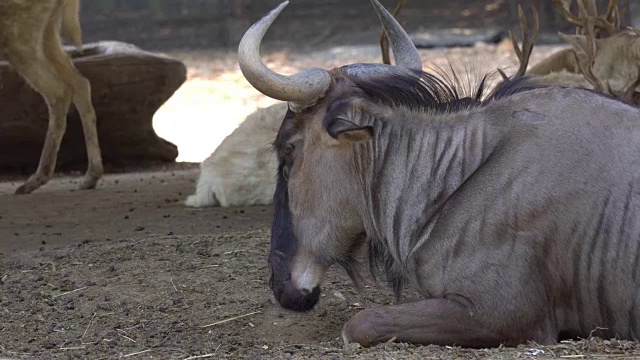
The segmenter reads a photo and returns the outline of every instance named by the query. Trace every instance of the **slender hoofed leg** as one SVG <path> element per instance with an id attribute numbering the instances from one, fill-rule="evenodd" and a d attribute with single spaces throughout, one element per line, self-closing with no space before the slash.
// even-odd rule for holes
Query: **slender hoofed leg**
<path id="1" fill-rule="evenodd" d="M 54 68 L 45 58 L 41 51 L 27 53 L 23 58 L 14 52 L 10 59 L 12 64 L 32 86 L 38 92 L 43 96 L 47 104 L 49 112 L 49 121 L 45 140 L 38 167 L 35 173 L 22 185 L 16 190 L 16 194 L 29 194 L 44 184 L 52 177 L 55 167 L 58 152 L 62 138 L 66 129 L 66 117 L 71 101 L 71 89 L 57 76 Z"/>
<path id="2" fill-rule="evenodd" d="M 363 346 L 372 346 L 378 343 L 392 340 L 417 344 L 428 344 L 473 347 L 494 347 L 503 344 L 515 344 L 525 339 L 527 334 L 518 334 L 514 332 L 497 331 L 471 313 L 468 307 L 456 301 L 440 298 L 434 298 L 364 310 L 355 315 L 344 325 L 342 333 L 343 338 L 346 343 L 356 342 Z"/>
<path id="3" fill-rule="evenodd" d="M 32 192 L 47 182 L 53 175 L 62 138 L 65 132 L 69 107 L 72 101 L 76 105 L 82 121 L 89 162 L 87 173 L 81 187 L 84 189 L 93 188 L 103 173 L 100 150 L 97 139 L 96 116 L 91 101 L 90 86 L 88 80 L 80 75 L 63 48 L 59 32 L 59 21 L 62 14 L 62 8 L 52 5 L 50 14 L 36 14 L 43 17 L 41 21 L 34 21 L 28 29 L 19 29 L 19 36 L 9 37 L 6 47 L 7 58 L 11 64 L 34 89 L 43 96 L 49 111 L 49 122 L 45 140 L 37 170 L 27 181 L 16 190 L 16 194 L 26 194 Z"/>
<path id="4" fill-rule="evenodd" d="M 53 18 L 44 35 L 44 49 L 45 53 L 56 69 L 59 75 L 73 91 L 73 103 L 78 111 L 81 119 L 84 135 L 88 161 L 88 167 L 83 181 L 80 186 L 80 189 L 93 189 L 103 174 L 103 169 L 101 152 L 98 140 L 96 121 L 96 114 L 91 101 L 91 89 L 89 81 L 76 69 L 71 60 L 64 50 Z"/>

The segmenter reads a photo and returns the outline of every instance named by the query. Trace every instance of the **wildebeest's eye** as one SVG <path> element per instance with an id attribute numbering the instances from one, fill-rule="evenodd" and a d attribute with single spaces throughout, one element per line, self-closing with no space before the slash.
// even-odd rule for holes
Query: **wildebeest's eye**
<path id="1" fill-rule="evenodd" d="M 285 149 L 285 154 L 288 155 L 292 153 L 295 147 L 293 144 L 288 144 Z"/>

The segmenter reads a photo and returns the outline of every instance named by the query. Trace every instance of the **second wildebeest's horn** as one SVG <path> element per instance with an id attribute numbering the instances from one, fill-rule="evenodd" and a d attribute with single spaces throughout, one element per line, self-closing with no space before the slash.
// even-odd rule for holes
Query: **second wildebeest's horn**
<path id="1" fill-rule="evenodd" d="M 284 1 L 260 20 L 250 27 L 241 39 L 238 50 L 238 59 L 240 68 L 244 76 L 251 85 L 263 94 L 275 99 L 293 102 L 299 104 L 312 104 L 325 94 L 331 83 L 330 75 L 326 70 L 315 68 L 306 69 L 290 76 L 281 75 L 272 71 L 265 66 L 260 57 L 260 44 L 266 32 L 284 8 L 288 5 L 289 1 Z"/>
<path id="2" fill-rule="evenodd" d="M 417 49 L 408 35 L 394 17 L 380 4 L 378 0 L 370 0 L 381 22 L 387 36 L 395 58 L 396 66 L 419 70 L 422 70 L 422 62 L 419 53 Z"/>

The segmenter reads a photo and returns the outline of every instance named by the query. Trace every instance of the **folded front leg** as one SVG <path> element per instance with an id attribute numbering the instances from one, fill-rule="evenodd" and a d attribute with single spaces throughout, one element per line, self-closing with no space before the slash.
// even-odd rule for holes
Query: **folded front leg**
<path id="1" fill-rule="evenodd" d="M 527 334 L 520 333 L 502 328 L 497 324 L 488 323 L 486 316 L 481 318 L 473 314 L 472 310 L 468 305 L 458 301 L 441 298 L 434 298 L 364 310 L 355 315 L 344 325 L 342 335 L 346 343 L 356 342 L 365 347 L 394 339 L 399 342 L 470 347 L 495 347 L 501 344 L 515 344 L 525 340 Z"/>

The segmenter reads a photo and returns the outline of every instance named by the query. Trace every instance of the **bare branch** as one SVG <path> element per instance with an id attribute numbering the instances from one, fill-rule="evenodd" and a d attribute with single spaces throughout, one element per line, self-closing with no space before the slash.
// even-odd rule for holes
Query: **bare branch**
<path id="1" fill-rule="evenodd" d="M 384 27 L 381 31 L 380 42 L 381 51 L 382 55 L 382 62 L 385 64 L 391 64 L 389 50 L 389 44 L 388 39 L 385 32 Z M 406 0 L 398 0 L 395 8 L 392 14 L 396 19 L 400 11 L 406 4 Z"/>
<path id="2" fill-rule="evenodd" d="M 584 37 L 584 43 L 577 40 L 577 36 L 571 37 L 561 33 L 558 34 L 562 39 L 568 42 L 572 46 L 577 65 L 581 73 L 588 82 L 593 85 L 595 90 L 600 91 L 604 91 L 606 86 L 597 78 L 593 72 L 593 65 L 595 61 L 597 47 L 594 32 L 595 25 L 592 17 L 586 19 L 585 29 L 587 33 Z M 607 88 L 609 87 L 607 83 Z"/>
<path id="3" fill-rule="evenodd" d="M 614 21 L 614 16 L 618 16 L 619 17 L 619 9 L 617 4 L 617 0 L 611 0 L 609 3 L 606 15 L 606 17 L 605 17 L 607 21 L 612 22 Z M 619 22 L 619 18 L 618 19 Z"/>
<path id="4" fill-rule="evenodd" d="M 580 19 L 573 14 L 571 13 L 570 8 L 571 1 L 568 2 L 566 6 L 565 7 L 565 3 L 561 0 L 553 0 L 554 3 L 560 12 L 563 18 L 569 22 L 569 23 L 578 27 L 582 27 L 583 25 L 581 19 Z"/>
<path id="5" fill-rule="evenodd" d="M 503 70 L 498 68 L 497 70 L 501 77 L 503 81 L 505 81 L 509 79 L 509 77 L 505 74 Z"/>
<path id="6" fill-rule="evenodd" d="M 594 26 L 594 37 L 599 38 L 602 33 L 610 36 L 620 32 L 620 11 L 617 0 L 610 0 L 608 5 L 606 14 L 603 17 L 598 15 L 596 3 L 594 0 L 577 0 L 578 9 L 578 15 L 571 13 L 570 8 L 572 0 L 553 0 L 562 17 L 566 19 L 571 24 L 576 26 L 576 33 L 583 35 L 586 33 L 586 26 L 588 21 L 593 22 Z"/>
<path id="7" fill-rule="evenodd" d="M 518 5 L 518 11 L 521 35 L 522 35 L 522 48 L 519 47 L 512 32 L 509 32 L 513 47 L 519 62 L 519 67 L 517 71 L 513 76 L 514 79 L 525 75 L 533 48 L 538 36 L 540 27 L 539 24 L 539 17 L 537 9 L 533 3 L 531 7 L 533 18 L 533 30 L 530 39 L 529 36 L 529 26 L 525 15 L 521 5 Z"/>

